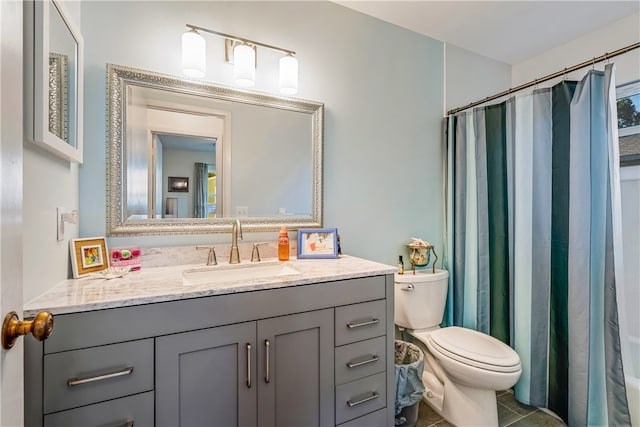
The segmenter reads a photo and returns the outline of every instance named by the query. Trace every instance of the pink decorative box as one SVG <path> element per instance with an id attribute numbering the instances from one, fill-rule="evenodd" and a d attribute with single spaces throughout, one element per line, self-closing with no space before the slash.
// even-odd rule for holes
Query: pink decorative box
<path id="1" fill-rule="evenodd" d="M 130 267 L 131 271 L 136 271 L 141 269 L 141 250 L 138 248 L 133 248 L 131 249 L 116 249 L 110 251 L 110 266 L 121 267 Z"/>

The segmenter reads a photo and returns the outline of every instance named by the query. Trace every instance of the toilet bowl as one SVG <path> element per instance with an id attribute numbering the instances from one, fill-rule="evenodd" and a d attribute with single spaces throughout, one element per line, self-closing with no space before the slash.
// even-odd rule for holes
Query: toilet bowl
<path id="1" fill-rule="evenodd" d="M 519 355 L 506 344 L 486 334 L 473 330 L 454 326 L 439 328 L 444 312 L 448 282 L 448 271 L 436 270 L 434 274 L 429 270 L 395 276 L 395 323 L 409 333 L 425 354 L 425 366 L 423 376 L 425 388 L 423 398 L 431 407 L 448 421 L 460 427 L 469 426 L 498 426 L 496 391 L 510 388 L 519 380 L 522 370 Z"/>

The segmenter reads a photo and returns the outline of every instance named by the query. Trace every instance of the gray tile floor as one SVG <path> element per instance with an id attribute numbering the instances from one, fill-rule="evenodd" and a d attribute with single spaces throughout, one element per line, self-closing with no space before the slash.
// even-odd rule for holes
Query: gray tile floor
<path id="1" fill-rule="evenodd" d="M 524 427 L 533 426 L 556 427 L 567 426 L 564 422 L 558 418 L 540 409 L 522 404 L 516 401 L 511 391 L 497 391 L 499 427 Z M 427 427 L 434 426 L 443 427 L 454 426 L 446 421 L 425 403 L 421 401 L 419 407 L 418 421 L 415 427 Z M 461 427 L 473 427 L 471 426 L 458 426 Z"/>

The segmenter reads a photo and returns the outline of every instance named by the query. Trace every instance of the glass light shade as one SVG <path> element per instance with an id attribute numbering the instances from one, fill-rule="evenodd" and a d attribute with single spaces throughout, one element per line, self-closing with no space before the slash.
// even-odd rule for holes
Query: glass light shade
<path id="1" fill-rule="evenodd" d="M 237 85 L 243 87 L 252 87 L 255 83 L 255 51 L 251 46 L 244 44 L 240 44 L 234 47 L 234 79 Z"/>
<path id="2" fill-rule="evenodd" d="M 185 32 L 182 36 L 182 65 L 184 74 L 190 77 L 201 78 L 205 76 L 206 50 L 206 46 L 204 37 L 192 30 Z"/>
<path id="3" fill-rule="evenodd" d="M 279 80 L 280 91 L 285 94 L 290 95 L 296 94 L 298 91 L 298 59 L 291 55 L 286 55 L 280 59 Z"/>

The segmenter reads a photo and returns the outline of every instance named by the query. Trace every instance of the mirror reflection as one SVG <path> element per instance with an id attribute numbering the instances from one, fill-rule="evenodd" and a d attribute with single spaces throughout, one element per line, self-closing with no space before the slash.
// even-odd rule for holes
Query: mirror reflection
<path id="1" fill-rule="evenodd" d="M 213 231 L 226 231 L 232 218 L 241 217 L 246 230 L 277 230 L 281 224 L 293 228 L 321 225 L 321 178 L 322 104 L 308 101 L 286 99 L 257 93 L 236 90 L 120 66 L 108 65 L 109 140 L 108 195 L 109 205 L 107 218 L 109 234 L 156 234 Z"/>
<path id="2" fill-rule="evenodd" d="M 49 65 L 49 89 L 48 93 L 49 97 L 49 132 L 73 147 L 77 146 L 75 132 L 69 130 L 76 129 L 76 114 L 77 108 L 75 88 L 77 59 L 77 42 L 74 38 L 71 30 L 67 25 L 56 3 L 52 2 L 49 11 Z"/>

